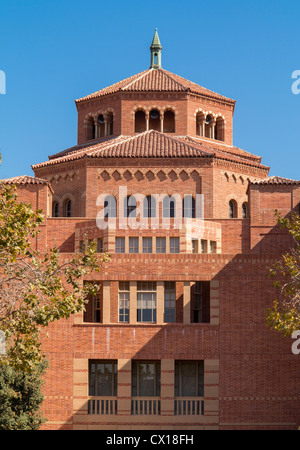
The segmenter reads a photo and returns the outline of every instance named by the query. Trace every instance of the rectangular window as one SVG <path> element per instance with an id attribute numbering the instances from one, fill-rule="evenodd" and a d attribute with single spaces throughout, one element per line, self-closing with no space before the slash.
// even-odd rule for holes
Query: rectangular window
<path id="1" fill-rule="evenodd" d="M 137 237 L 130 237 L 129 240 L 129 253 L 139 253 L 139 238 Z"/>
<path id="2" fill-rule="evenodd" d="M 194 362 L 196 361 L 175 361 L 175 397 L 204 397 L 204 362 L 202 361 Z"/>
<path id="3" fill-rule="evenodd" d="M 101 322 L 101 297 L 99 293 L 92 297 L 93 305 L 93 316 L 94 322 L 99 323 Z"/>
<path id="4" fill-rule="evenodd" d="M 97 253 L 103 253 L 104 249 L 103 251 L 103 240 L 102 238 L 98 238 L 97 241 Z"/>
<path id="5" fill-rule="evenodd" d="M 216 253 L 216 242 L 214 241 L 210 241 L 210 253 Z"/>
<path id="6" fill-rule="evenodd" d="M 119 282 L 119 322 L 129 322 L 129 301 L 130 297 L 129 286 L 129 282 Z"/>
<path id="7" fill-rule="evenodd" d="M 137 282 L 137 322 L 145 322 L 156 323 L 156 299 L 157 295 L 156 290 L 156 282 Z"/>
<path id="8" fill-rule="evenodd" d="M 115 240 L 115 252 L 118 253 L 125 253 L 125 238 L 123 237 L 116 237 Z"/>
<path id="9" fill-rule="evenodd" d="M 89 396 L 117 396 L 117 361 L 105 360 L 89 360 Z"/>
<path id="10" fill-rule="evenodd" d="M 143 253 L 152 253 L 152 238 L 150 237 L 143 237 Z"/>
<path id="11" fill-rule="evenodd" d="M 175 321 L 175 315 L 176 307 L 175 309 L 176 297 L 176 286 L 175 282 L 165 282 L 164 285 L 164 322 L 167 323 L 174 323 Z"/>
<path id="12" fill-rule="evenodd" d="M 170 240 L 170 253 L 179 253 L 179 237 L 171 237 Z"/>
<path id="13" fill-rule="evenodd" d="M 193 315 L 194 313 L 193 322 L 196 323 L 201 323 L 202 321 L 202 282 L 197 281 L 194 285 L 194 291 L 193 300 L 194 308 Z"/>
<path id="14" fill-rule="evenodd" d="M 193 240 L 195 239 L 192 239 L 192 253 L 198 253 L 198 241 L 197 239 Z"/>
<path id="15" fill-rule="evenodd" d="M 83 321 L 87 323 L 101 323 L 102 321 L 102 287 L 100 284 L 100 290 L 94 295 L 89 295 L 88 298 L 88 302 L 85 306 L 84 316 L 83 317 Z"/>
<path id="16" fill-rule="evenodd" d="M 138 396 L 142 397 L 155 396 L 157 397 L 160 396 L 160 362 L 146 361 L 132 361 L 132 396 L 134 397 Z"/>
<path id="17" fill-rule="evenodd" d="M 166 238 L 164 237 L 156 237 L 156 253 L 161 254 L 165 254 L 166 252 Z"/>
<path id="18" fill-rule="evenodd" d="M 207 253 L 207 240 L 201 240 L 201 253 Z"/>

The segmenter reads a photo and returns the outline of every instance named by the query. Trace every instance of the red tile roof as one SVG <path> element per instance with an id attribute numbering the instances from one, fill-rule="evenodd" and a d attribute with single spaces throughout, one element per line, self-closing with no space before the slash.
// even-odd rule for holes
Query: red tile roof
<path id="1" fill-rule="evenodd" d="M 176 136 L 151 130 L 131 136 L 121 136 L 87 144 L 75 146 L 64 151 L 56 154 L 49 157 L 49 161 L 43 162 L 32 166 L 33 169 L 79 159 L 86 158 L 171 158 L 194 157 L 218 158 L 263 168 L 270 169 L 260 164 L 261 158 L 250 154 L 238 148 L 225 145 L 216 141 L 215 143 L 204 140 L 182 136 Z"/>
<path id="2" fill-rule="evenodd" d="M 214 92 L 184 78 L 163 69 L 157 69 L 151 68 L 141 72 L 98 91 L 74 101 L 77 103 L 121 91 L 125 91 L 152 92 L 157 91 L 161 92 L 165 91 L 170 92 L 190 92 L 207 97 L 211 97 L 231 103 L 235 105 L 235 100 L 226 97 Z"/>
<path id="3" fill-rule="evenodd" d="M 256 181 L 251 182 L 251 184 L 260 185 L 296 185 L 300 184 L 300 180 L 294 180 L 277 176 L 272 176 L 262 180 Z"/>
<path id="4" fill-rule="evenodd" d="M 19 176 L 3 179 L 0 180 L 0 182 L 4 184 L 15 185 L 26 185 L 30 184 L 35 185 L 48 185 L 51 190 L 52 190 L 51 186 L 48 180 L 46 180 L 41 178 L 25 175 L 21 176 Z"/>

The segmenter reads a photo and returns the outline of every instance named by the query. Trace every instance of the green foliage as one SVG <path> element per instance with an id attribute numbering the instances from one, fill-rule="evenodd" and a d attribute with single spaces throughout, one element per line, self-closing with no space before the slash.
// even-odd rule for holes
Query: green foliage
<path id="1" fill-rule="evenodd" d="M 43 220 L 42 211 L 34 212 L 30 205 L 17 201 L 15 188 L 1 184 L 0 189 L 0 330 L 6 333 L 7 353 L 5 357 L 1 357 L 0 362 L 11 366 L 18 370 L 31 372 L 43 360 L 44 356 L 41 351 L 40 334 L 41 328 L 52 322 L 63 318 L 68 319 L 71 315 L 84 310 L 88 295 L 96 293 L 99 288 L 98 283 L 82 282 L 93 272 L 99 272 L 103 263 L 109 259 L 106 254 L 98 255 L 96 251 L 96 242 L 86 244 L 83 252 L 71 256 L 60 254 L 58 248 L 52 248 L 48 251 L 41 253 L 35 250 L 33 244 L 39 232 L 39 227 Z"/>
<path id="2" fill-rule="evenodd" d="M 35 370 L 30 373 L 18 371 L 12 367 L 5 365 L 0 365 L 0 430 L 38 430 L 45 421 L 40 412 L 40 406 L 43 400 L 43 396 L 41 391 L 42 383 L 42 376 L 45 370 L 45 364 L 36 367 Z"/>
<path id="3" fill-rule="evenodd" d="M 283 255 L 281 260 L 276 263 L 270 271 L 271 277 L 277 278 L 274 282 L 274 286 L 279 290 L 279 298 L 273 302 L 273 308 L 267 309 L 267 325 L 289 336 L 295 331 L 300 329 L 300 215 L 294 214 L 290 217 L 282 218 L 276 210 L 278 221 L 282 228 L 286 228 L 291 236 L 293 237 L 294 243 L 293 247 Z"/>

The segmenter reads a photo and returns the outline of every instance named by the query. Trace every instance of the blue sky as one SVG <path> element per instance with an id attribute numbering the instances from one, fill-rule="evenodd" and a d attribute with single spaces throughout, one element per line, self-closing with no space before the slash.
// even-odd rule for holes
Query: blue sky
<path id="1" fill-rule="evenodd" d="M 148 2 L 135 0 L 107 2 L 91 0 L 87 1 L 1 0 L 0 13 L 0 69 L 6 74 L 6 95 L 0 95 L 0 150 L 2 157 L 0 178 L 26 174 L 32 175 L 31 165 L 48 159 L 50 155 L 76 144 L 77 134 L 77 116 L 74 100 L 148 68 L 150 61 L 150 46 L 155 27 L 157 27 L 163 48 L 162 67 L 214 91 L 237 100 L 234 117 L 233 144 L 262 157 L 262 162 L 271 167 L 270 174 L 300 180 L 299 163 L 300 95 L 292 94 L 292 72 L 300 69 L 299 48 L 299 31 L 300 1 L 292 0 L 285 1 L 199 0 Z"/>

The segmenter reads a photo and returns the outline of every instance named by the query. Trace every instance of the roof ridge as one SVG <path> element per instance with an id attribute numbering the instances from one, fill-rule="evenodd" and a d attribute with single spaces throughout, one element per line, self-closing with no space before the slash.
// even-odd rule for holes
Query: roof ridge
<path id="1" fill-rule="evenodd" d="M 139 74 L 141 75 L 139 76 L 127 84 L 120 88 L 120 90 L 124 90 L 128 88 L 134 83 L 140 80 L 150 72 L 151 71 L 156 69 L 150 68 L 146 70 Z"/>
<path id="2" fill-rule="evenodd" d="M 165 69 L 158 69 L 164 72 L 162 73 L 166 74 L 164 75 L 166 76 L 174 82 L 176 83 L 183 88 L 184 91 L 190 90 L 191 89 L 187 88 L 182 84 L 171 76 L 171 75 L 175 75 L 176 77 L 176 74 L 172 74 L 174 73 L 168 71 Z"/>

